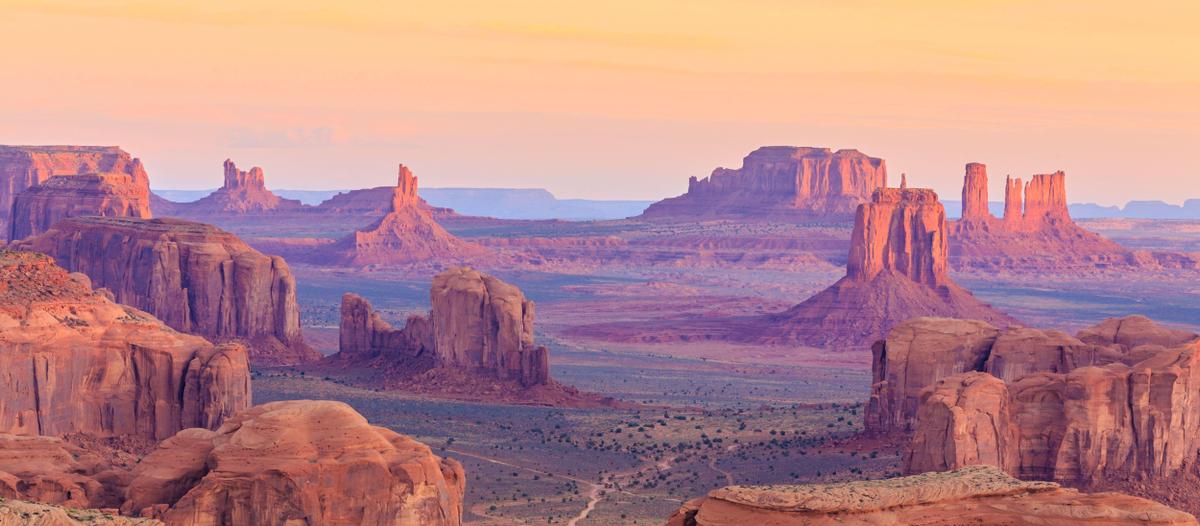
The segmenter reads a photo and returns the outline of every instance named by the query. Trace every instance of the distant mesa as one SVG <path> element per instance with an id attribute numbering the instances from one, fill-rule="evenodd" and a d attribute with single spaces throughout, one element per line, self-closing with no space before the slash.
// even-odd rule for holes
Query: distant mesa
<path id="1" fill-rule="evenodd" d="M 140 161 L 118 147 L 112 146 L 0 146 L 0 220 L 6 234 L 11 234 L 10 218 L 16 196 L 27 188 L 43 183 L 54 176 L 75 176 L 83 174 L 98 174 L 121 173 L 128 175 L 138 195 L 149 195 L 149 178 Z"/>
<path id="2" fill-rule="evenodd" d="M 20 240 L 46 231 L 59 221 L 71 217 L 88 216 L 150 218 L 151 213 L 149 192 L 147 186 L 136 184 L 128 173 L 111 173 L 67 175 L 54 176 L 17 194 L 12 207 L 9 237 L 10 241 Z"/>
<path id="3" fill-rule="evenodd" d="M 112 302 L 106 290 L 93 290 L 86 276 L 69 273 L 43 254 L 0 251 L 0 369 L 0 392 L 6 393 L 0 408 L 0 433 L 31 436 L 82 433 L 97 437 L 125 437 L 160 441 L 189 426 L 216 429 L 226 418 L 250 405 L 250 380 L 245 347 L 237 344 L 214 345 L 202 338 L 176 332 L 146 312 Z"/>
<path id="4" fill-rule="evenodd" d="M 651 219 L 674 218 L 757 218 L 795 220 L 851 220 L 858 205 L 868 202 L 875 191 L 887 186 L 886 166 L 883 159 L 870 157 L 856 150 L 781 146 L 760 147 L 747 155 L 740 169 L 717 168 L 707 179 L 690 178 L 687 193 L 651 204 L 640 217 Z"/>
<path id="5" fill-rule="evenodd" d="M 731 486 L 714 490 L 704 497 L 688 501 L 668 519 L 667 526 L 740 526 L 756 524 L 811 526 L 854 526 L 918 524 L 930 526 L 987 525 L 1030 525 L 1091 526 L 1099 524 L 1110 526 L 1156 525 L 1161 526 L 1196 526 L 1198 521 L 1189 514 L 1149 500 L 1118 493 L 1087 494 L 1049 482 L 1027 482 L 1015 479 L 995 467 L 976 466 L 948 472 L 938 472 L 881 480 L 826 484 L 757 486 Z"/>
<path id="6" fill-rule="evenodd" d="M 576 391 L 553 380 L 550 375 L 548 349 L 533 342 L 534 306 L 517 287 L 470 268 L 456 268 L 442 272 L 433 278 L 430 294 L 432 308 L 427 316 L 409 316 L 403 328 L 397 329 L 382 319 L 367 300 L 355 294 L 346 294 L 342 299 L 339 352 L 314 367 L 321 370 L 345 373 L 358 383 L 463 398 L 485 398 L 510 402 L 552 405 L 615 405 L 615 401 Z"/>
<path id="7" fill-rule="evenodd" d="M 160 215 L 190 218 L 219 215 L 254 215 L 280 211 L 299 211 L 305 207 L 300 201 L 281 198 L 266 188 L 264 170 L 256 166 L 247 171 L 240 171 L 232 160 L 226 159 L 223 164 L 224 178 L 222 187 L 205 197 L 191 203 L 176 203 L 160 198 L 155 199 L 155 212 Z"/>
<path id="8" fill-rule="evenodd" d="M 762 324 L 764 328 L 759 337 L 767 342 L 792 342 L 815 346 L 856 348 L 868 344 L 883 336 L 896 324 L 913 317 L 932 315 L 979 318 L 1003 325 L 1014 322 L 1011 318 L 980 301 L 949 278 L 947 260 L 948 244 L 945 212 L 933 190 L 916 188 L 883 188 L 875 191 L 871 202 L 858 206 L 850 247 L 846 276 L 828 288 L 785 312 L 771 316 Z"/>
<path id="9" fill-rule="evenodd" d="M 1072 336 L 1057 331 L 1028 328 L 1000 329 L 979 321 L 921 318 L 902 323 L 874 348 L 873 385 L 865 422 L 869 433 L 912 435 L 905 453 L 905 471 L 911 473 L 952 469 L 981 464 L 994 465 L 1021 479 L 1051 480 L 1081 488 L 1106 487 L 1164 499 L 1173 495 L 1174 480 L 1185 480 L 1200 459 L 1194 446 L 1200 438 L 1200 402 L 1185 394 L 1200 390 L 1200 341 L 1194 333 L 1167 328 L 1141 316 L 1109 319 Z M 1191 497 L 1175 502 L 1196 508 L 1197 502 Z"/>
<path id="10" fill-rule="evenodd" d="M 13 248 L 49 254 L 68 270 L 86 274 L 96 286 L 108 288 L 117 301 L 148 311 L 175 329 L 220 341 L 242 341 L 251 349 L 250 359 L 257 365 L 291 364 L 318 359 L 319 355 L 305 344 L 301 335 L 295 280 L 284 259 L 259 253 L 232 234 L 206 224 L 170 218 L 154 219 L 80 217 L 63 220 L 42 234 L 16 243 Z"/>
<path id="11" fill-rule="evenodd" d="M 305 260 L 320 264 L 346 266 L 437 264 L 445 266 L 473 261 L 490 256 L 492 252 L 481 246 L 458 238 L 448 232 L 435 221 L 430 211 L 417 194 L 417 179 L 406 166 L 400 164 L 397 184 L 392 190 L 387 213 L 375 223 L 314 251 Z"/>

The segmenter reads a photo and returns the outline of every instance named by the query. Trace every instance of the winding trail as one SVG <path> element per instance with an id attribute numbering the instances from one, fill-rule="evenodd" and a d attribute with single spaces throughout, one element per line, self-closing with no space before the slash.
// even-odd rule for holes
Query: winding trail
<path id="1" fill-rule="evenodd" d="M 719 468 L 716 464 L 718 459 L 715 455 L 710 457 L 707 465 L 710 469 L 724 477 L 726 481 L 726 485 L 730 486 L 735 485 L 734 479 L 731 473 L 725 469 Z M 737 449 L 738 445 L 731 445 L 726 448 L 726 452 L 729 453 Z"/>

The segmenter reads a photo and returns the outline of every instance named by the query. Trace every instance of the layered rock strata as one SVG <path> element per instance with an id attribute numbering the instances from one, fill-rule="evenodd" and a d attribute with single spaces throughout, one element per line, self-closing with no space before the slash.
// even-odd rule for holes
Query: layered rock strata
<path id="1" fill-rule="evenodd" d="M 109 289 L 117 301 L 147 311 L 177 330 L 197 334 L 218 341 L 245 341 L 251 347 L 251 360 L 257 364 L 290 364 L 319 358 L 303 341 L 300 328 L 295 279 L 283 258 L 261 254 L 231 234 L 209 225 L 170 218 L 147 220 L 127 218 L 82 217 L 64 220 L 43 234 L 17 243 L 14 248 L 49 254 L 70 271 L 85 273 L 97 286 Z"/>
<path id="2" fill-rule="evenodd" d="M 977 466 L 952 472 L 934 473 L 886 480 L 792 486 L 732 486 L 715 490 L 704 497 L 687 502 L 668 519 L 667 526 L 740 526 L 752 524 L 791 526 L 918 524 L 929 526 L 954 526 L 966 524 L 1005 526 L 1072 525 L 1079 526 L 1198 525 L 1193 515 L 1148 500 L 1117 493 L 1087 494 L 1046 482 L 1025 482 L 1014 479 L 994 467 Z"/>
<path id="3" fill-rule="evenodd" d="M 187 427 L 215 428 L 226 418 L 250 404 L 250 384 L 245 347 L 235 344 L 215 346 L 202 338 L 178 333 L 144 311 L 112 302 L 106 291 L 94 292 L 85 275 L 68 273 L 46 256 L 31 253 L 0 251 L 0 350 L 0 369 L 7 372 L 0 377 L 0 392 L 7 393 L 0 407 L 0 432 L 21 435 L 55 435 L 83 433 L 98 437 L 124 436 L 163 439 Z"/>
<path id="4" fill-rule="evenodd" d="M 193 428 L 164 441 L 135 468 L 122 508 L 123 513 L 161 517 L 167 525 L 180 526 L 259 524 L 308 524 L 386 526 L 397 525 L 456 526 L 461 524 L 466 477 L 458 461 L 436 457 L 427 446 L 385 428 L 372 426 L 348 405 L 336 401 L 300 401 L 272 402 L 245 410 L 214 431 Z"/>
<path id="5" fill-rule="evenodd" d="M 141 162 L 126 152 L 117 147 L 85 146 L 0 146 L 0 222 L 7 233 L 10 229 L 8 222 L 15 196 L 28 188 L 42 183 L 55 176 L 73 176 L 82 174 L 121 173 L 129 175 L 134 186 L 141 190 L 149 191 L 149 178 Z"/>
<path id="6" fill-rule="evenodd" d="M 18 240 L 44 232 L 63 219 L 81 216 L 130 217 L 147 219 L 151 217 L 149 193 L 146 187 L 135 184 L 131 175 L 120 173 L 104 173 L 53 177 L 18 194 L 14 201 L 10 220 L 9 241 Z"/>
<path id="7" fill-rule="evenodd" d="M 983 303 L 949 278 L 947 259 L 947 230 L 944 209 L 932 189 L 888 188 L 876 191 L 871 202 L 860 206 L 855 218 L 846 276 L 830 287 L 783 313 L 771 317 L 768 327 L 778 327 L 766 339 L 774 341 L 796 342 L 819 347 L 852 348 L 867 344 L 885 335 L 893 325 L 913 317 L 930 315 L 979 318 L 1003 325 L 1011 323 L 1011 318 Z"/>
<path id="8" fill-rule="evenodd" d="M 882 159 L 870 157 L 856 150 L 778 146 L 760 147 L 747 155 L 740 169 L 717 168 L 705 179 L 690 178 L 687 193 L 652 204 L 641 216 L 647 218 L 687 218 L 710 217 L 849 220 L 858 205 L 869 201 L 874 191 L 887 186 L 886 165 Z"/>

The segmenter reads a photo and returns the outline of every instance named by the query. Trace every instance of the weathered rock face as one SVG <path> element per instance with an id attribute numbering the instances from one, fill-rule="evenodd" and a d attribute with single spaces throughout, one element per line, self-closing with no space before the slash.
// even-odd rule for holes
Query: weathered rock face
<path id="1" fill-rule="evenodd" d="M 18 240 L 44 232 L 61 220 L 71 217 L 88 216 L 150 218 L 151 214 L 148 188 L 135 184 L 131 175 L 120 173 L 105 173 L 53 177 L 18 194 L 15 199 L 10 220 L 9 241 Z"/>
<path id="2" fill-rule="evenodd" d="M 932 189 L 886 189 L 876 191 L 871 203 L 861 205 L 856 216 L 846 276 L 832 286 L 782 314 L 771 317 L 768 329 L 774 332 L 766 339 L 801 343 L 820 347 L 859 348 L 883 336 L 895 324 L 916 316 L 972 317 L 1006 325 L 1012 322 L 1010 318 L 976 299 L 970 293 L 950 280 L 947 271 L 947 245 L 945 212 Z"/>
<path id="3" fill-rule="evenodd" d="M 1198 521 L 1191 515 L 1148 500 L 1117 493 L 1086 494 L 1045 482 L 1021 482 L 993 467 L 979 466 L 962 470 L 885 480 L 796 486 L 733 486 L 715 490 L 705 497 L 687 502 L 669 518 L 667 526 L 740 526 L 754 524 L 789 526 L 809 526 L 907 524 L 946 526 L 967 524 L 1021 526 L 1031 526 L 1047 524 L 1084 526 L 1163 525 L 1195 525 Z"/>
<path id="4" fill-rule="evenodd" d="M 436 367 L 478 373 L 504 380 L 514 380 L 524 387 L 550 384 L 548 350 L 533 343 L 534 303 L 526 299 L 518 288 L 493 277 L 468 268 L 455 268 L 434 276 L 430 294 L 432 309 L 427 317 L 411 316 L 403 329 L 394 329 L 375 312 L 368 301 L 354 294 L 346 294 L 342 301 L 338 360 L 370 359 L 383 355 L 408 370 Z"/>
<path id="5" fill-rule="evenodd" d="M 84 508 L 119 504 L 119 495 L 112 494 L 98 479 L 109 466 L 99 457 L 54 437 L 38 436 L 23 436 L 0 434 L 0 498 L 28 500 L 48 504 Z"/>
<path id="6" fill-rule="evenodd" d="M 459 239 L 448 232 L 435 221 L 430 212 L 417 197 L 417 180 L 406 166 L 400 165 L 397 187 L 392 188 L 391 211 L 370 226 L 315 251 L 308 259 L 316 263 L 353 266 L 431 264 L 459 263 L 488 255 L 489 251 L 481 246 Z"/>
<path id="7" fill-rule="evenodd" d="M 180 220 L 82 217 L 65 220 L 44 233 L 16 244 L 15 248 L 49 254 L 69 270 L 86 274 L 96 285 L 110 290 L 117 301 L 148 311 L 176 330 L 202 335 L 217 341 L 245 340 L 251 347 L 251 360 L 257 364 L 289 364 L 319 358 L 303 341 L 300 330 L 295 281 L 284 259 L 260 254 L 232 234 L 205 224 Z"/>
<path id="8" fill-rule="evenodd" d="M 1004 218 L 994 218 L 987 209 L 987 171 L 981 163 L 968 163 L 964 179 L 962 219 L 949 224 L 950 262 L 958 269 L 988 269 L 1061 271 L 1072 269 L 1135 265 L 1157 265 L 1155 258 L 1139 254 L 1078 226 L 1069 218 L 1065 190 L 1065 174 L 1061 172 L 1035 175 L 1023 188 L 1021 180 L 1008 177 L 1006 181 Z"/>
<path id="9" fill-rule="evenodd" d="M 124 173 L 130 176 L 135 187 L 149 191 L 149 178 L 140 161 L 117 147 L 77 146 L 0 146 L 0 216 L 5 232 L 9 231 L 8 222 L 15 196 L 27 188 L 44 182 L 54 176 L 67 176 L 83 174 L 112 173 Z"/>
<path id="10" fill-rule="evenodd" d="M 1016 327 L 1000 329 L 982 321 L 938 318 L 915 318 L 896 325 L 887 336 L 873 345 L 873 387 L 866 413 L 865 428 L 873 433 L 913 432 L 923 391 L 949 376 L 975 371 L 986 372 L 1008 383 L 1035 373 L 1064 373 L 1086 366 L 1101 366 L 1117 363 L 1131 364 L 1168 345 L 1180 345 L 1196 338 L 1195 334 L 1163 327 L 1142 316 L 1129 316 L 1107 320 L 1073 337 L 1058 331 Z"/>
<path id="11" fill-rule="evenodd" d="M 397 525 L 448 526 L 461 524 L 465 477 L 460 463 L 435 456 L 427 446 L 385 428 L 372 426 L 346 403 L 328 401 L 289 401 L 270 403 L 248 409 L 226 422 L 215 432 L 193 429 L 166 440 L 136 467 L 122 509 L 124 513 L 160 514 L 166 523 L 179 526 L 260 524 L 265 525 L 305 524 L 383 526 Z"/>
<path id="12" fill-rule="evenodd" d="M 266 188 L 264 172 L 261 167 L 254 167 L 247 171 L 240 171 L 232 160 L 226 159 L 223 166 L 224 172 L 223 186 L 206 197 L 191 203 L 178 203 L 162 200 L 155 202 L 155 210 L 157 214 L 189 218 L 206 218 L 210 216 L 231 215 L 241 216 L 281 211 L 299 211 L 305 208 L 301 201 L 281 198 Z"/>
<path id="13" fill-rule="evenodd" d="M 502 378 L 512 378 L 527 386 L 544 384 L 549 381 L 548 351 L 545 347 L 535 346 L 533 340 L 534 305 L 514 286 L 469 268 L 455 268 L 435 276 L 431 291 L 431 320 L 433 328 L 434 346 L 439 363 L 445 366 L 473 368 L 494 372 Z"/>
<path id="14" fill-rule="evenodd" d="M 234 344 L 214 346 L 202 338 L 178 333 L 143 311 L 114 303 L 103 293 L 93 292 L 86 276 L 68 273 L 40 254 L 0 251 L 0 371 L 0 392 L 6 393 L 0 408 L 0 432 L 22 435 L 58 435 L 78 432 L 100 437 L 126 436 L 163 439 L 186 427 L 213 427 L 250 403 L 250 384 L 245 347 Z"/>
<path id="15" fill-rule="evenodd" d="M 796 218 L 849 220 L 858 205 L 869 201 L 874 191 L 887 186 L 886 167 L 882 159 L 869 157 L 856 150 L 840 150 L 834 152 L 827 148 L 771 146 L 758 148 L 746 157 L 740 169 L 717 168 L 709 177 L 702 180 L 690 179 L 687 194 L 654 203 L 642 215 L 647 218 L 729 217 L 746 218 Z"/>
<path id="16" fill-rule="evenodd" d="M 924 391 L 913 421 L 903 407 L 887 421 L 911 421 L 915 433 L 906 458 L 906 471 L 942 470 L 983 463 L 1000 466 L 1017 477 L 1052 480 L 1085 487 L 1112 480 L 1160 480 L 1177 475 L 1200 460 L 1194 446 L 1200 438 L 1200 374 L 1200 339 L 1177 344 L 1184 334 L 1154 326 L 1142 318 L 1109 321 L 1080 333 L 1094 344 L 1051 331 L 1013 328 L 999 333 L 983 365 L 938 380 Z M 882 381 L 873 388 L 880 398 L 896 397 L 892 386 Z M 888 364 L 888 368 L 912 368 L 923 364 L 909 360 Z M 1129 326 L 1132 330 L 1117 344 L 1115 328 Z M 897 341 L 905 342 L 906 335 L 895 334 Z"/>

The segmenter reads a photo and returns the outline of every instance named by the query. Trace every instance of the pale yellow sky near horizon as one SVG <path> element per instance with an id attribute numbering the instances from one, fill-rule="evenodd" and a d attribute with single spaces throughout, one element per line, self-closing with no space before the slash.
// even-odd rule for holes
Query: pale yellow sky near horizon
<path id="1" fill-rule="evenodd" d="M 748 151 L 766 143 L 854 148 L 886 159 L 894 183 L 906 171 L 912 184 L 935 187 L 944 198 L 957 199 L 964 162 L 987 162 L 996 199 L 1005 176 L 1066 169 L 1070 201 L 1113 204 L 1132 199 L 1181 200 L 1200 196 L 1189 184 L 1200 174 L 1200 2 L 1020 1 L 691 1 L 358 3 L 297 1 L 82 1 L 36 2 L 0 0 L 0 111 L 0 144 L 118 144 L 145 160 L 156 188 L 209 188 L 219 184 L 222 159 L 265 168 L 269 186 L 280 188 L 346 188 L 389 184 L 400 161 L 412 167 L 424 186 L 545 187 L 561 197 L 653 199 L 683 192 L 689 175 L 706 176 L 715 166 L 737 166 Z"/>

